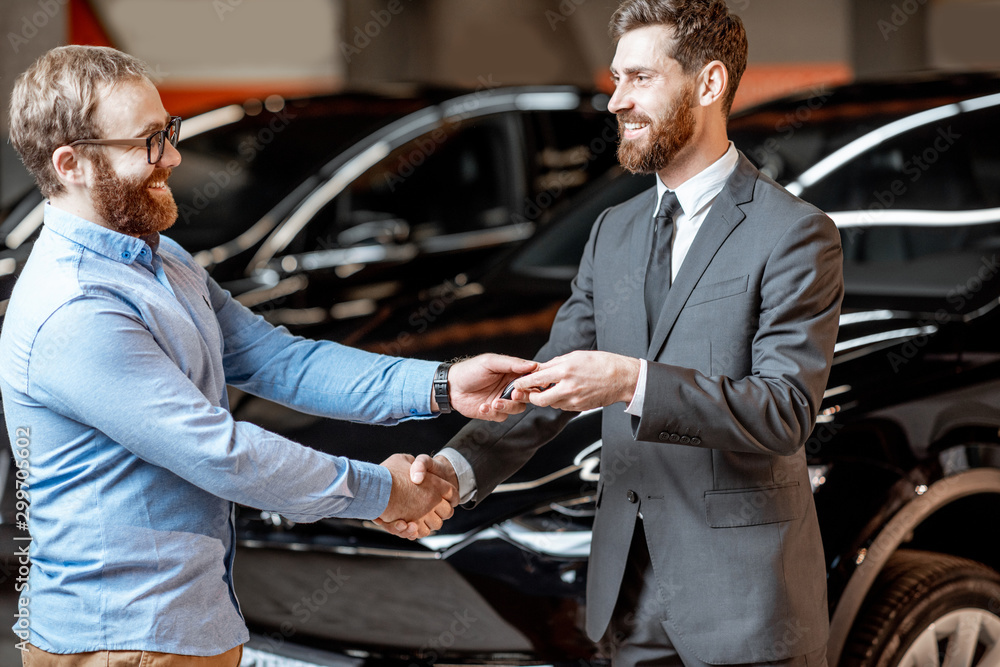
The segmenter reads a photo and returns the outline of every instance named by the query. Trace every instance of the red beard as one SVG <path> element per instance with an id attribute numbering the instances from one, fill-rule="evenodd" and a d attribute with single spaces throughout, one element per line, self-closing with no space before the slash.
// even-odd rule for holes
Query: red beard
<path id="1" fill-rule="evenodd" d="M 139 237 L 163 231 L 173 225 L 178 215 L 177 206 L 169 189 L 163 194 L 154 194 L 149 191 L 150 184 L 160 182 L 166 183 L 172 169 L 155 169 L 149 178 L 131 180 L 118 176 L 105 156 L 97 152 L 93 161 L 96 168 L 95 182 L 91 194 L 94 208 L 111 229 L 127 235 Z"/>
<path id="2" fill-rule="evenodd" d="M 618 116 L 620 142 L 617 153 L 618 159 L 623 168 L 632 173 L 651 173 L 658 172 L 666 167 L 690 141 L 694 134 L 696 121 L 693 109 L 695 104 L 694 87 L 690 86 L 678 96 L 664 118 L 654 120 L 634 112 L 622 112 Z M 644 141 L 624 139 L 625 123 L 649 123 L 648 137 Z"/>

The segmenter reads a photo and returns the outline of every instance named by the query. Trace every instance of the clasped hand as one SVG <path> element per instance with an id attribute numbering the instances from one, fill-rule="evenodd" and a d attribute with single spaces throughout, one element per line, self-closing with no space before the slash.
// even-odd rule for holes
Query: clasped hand
<path id="1" fill-rule="evenodd" d="M 406 454 L 395 454 L 380 464 L 389 470 L 392 478 L 392 487 L 387 508 L 374 522 L 394 534 L 411 540 L 428 535 L 442 527 L 443 521 L 451 517 L 458 500 L 457 480 L 452 482 L 432 473 L 418 477 L 411 475 L 411 467 L 415 460 L 413 456 Z"/>
<path id="2" fill-rule="evenodd" d="M 435 461 L 424 455 L 418 459 L 406 454 L 395 454 L 382 463 L 392 475 L 392 489 L 388 506 L 375 522 L 393 534 L 410 539 L 424 537 L 441 528 L 443 521 L 452 516 L 454 506 L 459 503 L 458 480 L 450 464 Z M 484 354 L 455 364 L 449 371 L 449 398 L 454 409 L 467 417 L 501 422 L 511 414 L 523 412 L 527 405 L 516 401 L 505 401 L 499 398 L 507 384 L 512 380 L 537 369 L 538 363 L 502 355 Z"/>

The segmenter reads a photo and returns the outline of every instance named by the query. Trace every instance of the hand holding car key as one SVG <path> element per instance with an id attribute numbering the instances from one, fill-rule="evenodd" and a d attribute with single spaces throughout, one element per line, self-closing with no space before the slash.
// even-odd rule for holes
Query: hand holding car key
<path id="1" fill-rule="evenodd" d="M 512 397 L 513 391 L 515 388 L 515 384 L 519 378 L 516 378 L 507 385 L 501 395 L 500 398 L 504 400 L 513 400 Z M 549 385 L 543 388 L 542 387 L 536 388 L 540 391 L 544 391 L 553 385 Z"/>

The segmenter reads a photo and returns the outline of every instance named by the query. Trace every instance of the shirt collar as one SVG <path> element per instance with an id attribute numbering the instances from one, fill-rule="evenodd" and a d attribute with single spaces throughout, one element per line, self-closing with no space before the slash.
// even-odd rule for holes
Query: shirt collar
<path id="1" fill-rule="evenodd" d="M 683 183 L 674 190 L 683 211 L 688 218 L 696 215 L 716 198 L 723 188 L 737 165 L 739 156 L 734 144 L 730 140 L 728 150 L 722 157 L 705 169 Z M 658 210 L 660 201 L 664 193 L 668 189 L 657 174 L 656 178 Z"/>
<path id="2" fill-rule="evenodd" d="M 159 243 L 159 235 L 155 233 L 141 238 L 137 238 L 114 231 L 46 203 L 44 210 L 44 225 L 53 232 L 93 252 L 118 262 L 129 265 L 138 259 L 145 259 L 150 263 Z"/>

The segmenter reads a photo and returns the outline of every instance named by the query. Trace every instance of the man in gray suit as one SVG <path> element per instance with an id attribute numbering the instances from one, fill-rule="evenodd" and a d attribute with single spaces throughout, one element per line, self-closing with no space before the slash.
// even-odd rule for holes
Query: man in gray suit
<path id="1" fill-rule="evenodd" d="M 470 424 L 434 459 L 422 456 L 410 471 L 416 480 L 429 470 L 458 482 L 463 501 L 478 502 L 521 466 L 579 411 L 604 407 L 602 465 L 587 586 L 587 634 L 596 641 L 602 637 L 616 665 L 721 664 L 824 665 L 828 630 L 824 558 L 803 447 L 814 425 L 831 364 L 843 291 L 841 241 L 832 220 L 758 172 L 727 138 L 726 121 L 746 61 L 747 43 L 741 20 L 730 15 L 723 0 L 625 0 L 611 20 L 617 48 L 612 67 L 616 88 L 609 105 L 620 121 L 620 161 L 629 171 L 659 174 L 657 187 L 603 213 L 593 226 L 570 297 L 558 313 L 548 343 L 538 352 L 539 370 L 518 380 L 512 402 L 497 400 L 492 407 L 511 410 L 516 400 L 536 406 L 497 425 Z"/>

